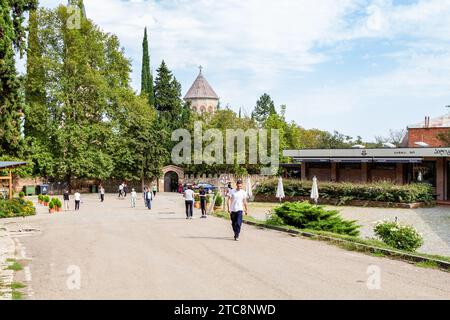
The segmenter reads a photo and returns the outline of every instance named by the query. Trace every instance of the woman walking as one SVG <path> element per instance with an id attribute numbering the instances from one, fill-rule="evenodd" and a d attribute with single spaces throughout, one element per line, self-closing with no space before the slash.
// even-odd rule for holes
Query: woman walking
<path id="1" fill-rule="evenodd" d="M 205 189 L 202 187 L 200 187 L 199 195 L 200 197 L 200 205 L 202 214 L 201 218 L 206 218 L 206 197 L 207 195 Z"/>

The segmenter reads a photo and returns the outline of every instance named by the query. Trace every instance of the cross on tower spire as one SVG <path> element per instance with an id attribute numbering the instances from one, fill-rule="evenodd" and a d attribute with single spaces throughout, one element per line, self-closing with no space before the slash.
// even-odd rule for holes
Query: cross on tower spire
<path id="1" fill-rule="evenodd" d="M 202 73 L 202 69 L 203 69 L 202 65 L 199 65 L 200 75 Z"/>

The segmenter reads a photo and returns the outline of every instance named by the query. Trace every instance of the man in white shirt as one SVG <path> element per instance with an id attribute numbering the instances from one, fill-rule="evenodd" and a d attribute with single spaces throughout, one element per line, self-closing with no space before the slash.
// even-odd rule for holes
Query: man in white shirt
<path id="1" fill-rule="evenodd" d="M 132 188 L 131 197 L 131 207 L 134 208 L 136 207 L 136 204 L 137 194 L 134 188 Z"/>
<path id="2" fill-rule="evenodd" d="M 191 186 L 188 186 L 183 195 L 184 199 L 185 199 L 186 215 L 186 219 L 192 219 L 193 217 L 193 211 L 194 195 L 194 191 L 193 191 Z"/>
<path id="3" fill-rule="evenodd" d="M 81 197 L 81 195 L 77 190 L 74 195 L 75 203 L 75 210 L 78 211 L 80 207 Z"/>
<path id="4" fill-rule="evenodd" d="M 247 194 L 245 190 L 242 189 L 243 185 L 241 180 L 238 180 L 236 184 L 236 189 L 231 190 L 228 196 L 228 211 L 231 218 L 235 241 L 238 241 L 241 229 L 243 215 L 244 211 L 246 216 L 248 213 L 247 198 Z"/>

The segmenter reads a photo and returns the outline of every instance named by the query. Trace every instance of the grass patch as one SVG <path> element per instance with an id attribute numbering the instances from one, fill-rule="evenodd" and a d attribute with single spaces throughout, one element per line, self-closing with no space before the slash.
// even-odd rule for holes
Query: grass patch
<path id="1" fill-rule="evenodd" d="M 16 261 L 14 261 L 11 265 L 6 268 L 8 270 L 12 270 L 16 272 L 19 271 L 23 270 L 23 266 L 19 263 Z"/>
<path id="2" fill-rule="evenodd" d="M 19 291 L 13 290 L 12 293 L 12 300 L 22 300 L 23 298 L 23 294 Z"/>
<path id="3" fill-rule="evenodd" d="M 25 288 L 26 286 L 26 285 L 19 282 L 13 282 L 11 285 L 11 289 L 15 290 Z"/>
<path id="4" fill-rule="evenodd" d="M 433 261 L 423 261 L 415 264 L 418 267 L 424 268 L 439 269 L 439 267 L 437 263 Z"/>

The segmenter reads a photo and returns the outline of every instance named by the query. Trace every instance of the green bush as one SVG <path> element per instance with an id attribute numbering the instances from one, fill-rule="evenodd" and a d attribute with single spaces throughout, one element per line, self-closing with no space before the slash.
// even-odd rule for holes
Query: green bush
<path id="1" fill-rule="evenodd" d="M 222 206 L 223 204 L 223 197 L 221 195 L 217 195 L 215 202 L 215 206 L 218 207 Z"/>
<path id="2" fill-rule="evenodd" d="M 48 206 L 49 206 L 49 209 L 53 209 L 55 206 L 54 202 L 52 201 L 51 200 Z"/>
<path id="3" fill-rule="evenodd" d="M 44 200 L 44 196 L 41 194 L 38 195 L 38 200 L 43 201 Z"/>
<path id="4" fill-rule="evenodd" d="M 57 198 L 52 198 L 49 204 L 49 205 L 52 204 L 53 204 L 53 207 L 56 207 L 61 208 L 62 206 L 62 202 Z"/>
<path id="5" fill-rule="evenodd" d="M 374 229 L 375 234 L 386 244 L 397 249 L 399 249 L 413 252 L 423 245 L 423 238 L 417 231 L 414 227 L 405 225 L 401 225 L 396 222 L 383 221 L 378 223 L 377 223 Z"/>
<path id="6" fill-rule="evenodd" d="M 46 194 L 43 198 L 43 201 L 47 203 L 51 202 L 50 201 L 50 197 L 47 195 Z"/>
<path id="7" fill-rule="evenodd" d="M 352 200 L 378 201 L 387 202 L 403 203 L 424 202 L 429 203 L 434 201 L 432 187 L 427 184 L 420 184 L 398 185 L 392 183 L 384 182 L 363 184 L 347 183 L 319 182 L 319 194 L 321 198 L 330 199 L 338 199 L 340 204 L 344 204 Z M 312 182 L 308 181 L 292 180 L 284 180 L 284 189 L 286 196 L 300 196 L 309 197 L 311 192 Z M 275 195 L 278 181 L 276 180 L 269 180 L 261 183 L 255 190 L 255 194 L 271 195 Z"/>
<path id="8" fill-rule="evenodd" d="M 19 194 L 19 198 L 23 199 L 25 196 L 25 194 L 22 190 Z"/>
<path id="9" fill-rule="evenodd" d="M 326 231 L 334 233 L 343 234 L 354 236 L 359 236 L 359 227 L 356 223 L 356 221 L 350 221 L 342 219 L 338 210 L 325 210 L 323 206 L 313 205 L 306 201 L 304 202 L 289 202 L 275 208 L 273 212 L 272 216 L 269 220 L 269 224 L 283 224 L 292 226 L 301 229 L 306 229 Z M 273 217 L 274 214 L 278 217 Z"/>
<path id="10" fill-rule="evenodd" d="M 36 214 L 36 210 L 31 201 L 26 201 L 23 199 L 13 199 L 11 200 L 0 200 L 0 218 L 8 218 L 20 216 L 28 216 Z"/>

